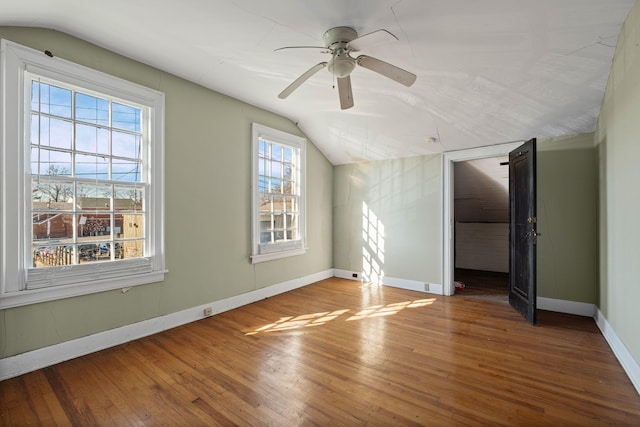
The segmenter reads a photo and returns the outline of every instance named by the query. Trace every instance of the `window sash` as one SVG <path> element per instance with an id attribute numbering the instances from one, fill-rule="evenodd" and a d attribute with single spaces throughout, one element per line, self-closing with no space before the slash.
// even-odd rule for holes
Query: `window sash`
<path id="1" fill-rule="evenodd" d="M 103 94 L 86 94 L 84 88 L 25 72 L 25 108 L 25 119 L 30 125 L 25 127 L 24 147 L 31 153 L 25 156 L 25 169 L 31 171 L 31 194 L 36 194 L 34 183 L 65 185 L 72 201 L 64 200 L 70 205 L 67 211 L 71 220 L 71 235 L 49 237 L 53 217 L 47 221 L 47 238 L 37 239 L 33 228 L 25 233 L 25 247 L 30 249 L 25 257 L 25 266 L 27 270 L 26 289 L 68 284 L 81 279 L 77 272 L 67 271 L 69 266 L 80 266 L 81 256 L 78 245 L 96 244 L 95 253 L 99 253 L 99 244 L 108 244 L 113 248 L 125 241 L 115 237 L 116 218 L 123 214 L 116 205 L 116 187 L 133 191 L 144 189 L 140 194 L 149 194 L 148 173 L 148 163 L 145 157 L 147 150 L 142 150 L 148 143 L 148 127 L 142 124 L 148 122 L 149 108 Z M 141 137 L 138 142 L 137 157 L 114 156 L 113 133 L 125 134 L 122 117 L 113 111 L 117 108 L 130 109 L 135 119 L 128 125 L 134 129 L 127 134 Z M 94 128 L 106 130 L 106 149 L 98 150 L 98 141 L 94 153 L 76 150 L 82 137 L 75 132 L 79 124 L 88 123 Z M 103 110 L 106 114 L 100 125 L 78 120 L 78 106 L 75 100 L 82 96 L 103 100 Z M 103 238 L 85 239 L 78 235 L 79 218 L 83 213 L 87 217 L 99 217 L 109 230 Z M 52 129 L 49 125 L 48 144 L 43 145 L 41 121 L 43 117 L 56 119 L 69 124 L 68 145 L 58 143 L 56 135 L 51 136 Z M 70 168 L 62 175 L 50 175 L 53 164 L 43 170 L 41 166 L 41 154 L 49 151 L 67 153 L 70 160 Z M 57 253 L 53 262 L 65 264 L 67 270 L 56 270 L 53 266 L 37 262 L 34 249 L 39 246 L 60 249 L 66 244 L 74 249 L 64 254 Z M 82 177 L 78 164 L 83 157 L 105 159 L 107 168 L 105 178 L 100 177 L 97 171 L 94 177 Z M 126 160 L 131 162 L 139 178 L 132 181 L 114 180 L 114 160 Z M 105 199 L 105 210 L 97 206 L 87 209 L 80 206 L 81 188 L 85 188 L 96 193 L 94 199 Z M 144 226 L 139 240 L 144 250 L 138 257 L 135 251 L 126 250 L 134 258 L 144 257 L 150 251 L 147 246 L 148 232 Z M 68 92 L 67 100 L 54 102 L 47 94 L 54 92 Z M 36 208 L 33 198 L 28 198 L 25 209 L 32 216 L 42 211 Z M 94 268 L 83 266 L 74 270 L 85 271 L 88 277 L 93 277 Z M 142 225 L 149 224 L 146 210 L 142 209 L 135 213 L 143 217 Z M 115 250 L 109 250 L 110 261 L 119 262 Z M 52 270 L 47 274 L 50 280 L 42 281 L 40 270 Z M 117 267 L 111 267 L 114 271 L 112 277 L 122 276 Z M 34 169 L 33 149 L 37 151 L 37 162 Z M 90 264 L 103 263 L 96 258 Z M 35 128 L 38 134 L 34 135 L 29 132 Z M 50 113 L 56 107 L 59 114 Z M 106 194 L 98 194 L 101 187 Z M 131 269 L 132 274 L 139 270 Z"/>

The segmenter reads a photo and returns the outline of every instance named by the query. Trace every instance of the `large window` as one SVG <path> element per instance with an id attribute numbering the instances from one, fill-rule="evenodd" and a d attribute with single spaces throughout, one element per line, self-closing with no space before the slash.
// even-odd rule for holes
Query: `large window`
<path id="1" fill-rule="evenodd" d="M 253 124 L 252 132 L 253 162 L 253 240 L 252 263 L 305 253 L 305 181 L 305 139 L 260 125 Z"/>
<path id="2" fill-rule="evenodd" d="M 0 290 L 0 308 L 162 280 L 164 272 L 162 210 L 163 176 L 163 94 L 32 50 L 6 41 L 2 41 L 3 86 L 2 101 L 3 148 L 5 155 L 2 160 L 2 210 L 3 216 L 1 257 L 3 286 Z"/>

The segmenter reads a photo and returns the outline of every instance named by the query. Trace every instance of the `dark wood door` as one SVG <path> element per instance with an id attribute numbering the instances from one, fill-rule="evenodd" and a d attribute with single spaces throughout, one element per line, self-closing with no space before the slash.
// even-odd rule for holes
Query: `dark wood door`
<path id="1" fill-rule="evenodd" d="M 537 238 L 536 195 L 536 141 L 535 137 L 516 149 L 509 154 L 509 192 L 510 214 L 510 259 L 509 282 L 509 303 L 531 324 L 536 324 L 536 242 Z"/>

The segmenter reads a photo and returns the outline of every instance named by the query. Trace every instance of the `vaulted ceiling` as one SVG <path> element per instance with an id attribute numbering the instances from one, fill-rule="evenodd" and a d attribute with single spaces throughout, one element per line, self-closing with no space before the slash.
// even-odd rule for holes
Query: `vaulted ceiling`
<path id="1" fill-rule="evenodd" d="M 618 35 L 634 0 L 234 0 L 100 0 L 0 0 L 0 25 L 36 26 L 59 30 L 257 106 L 279 113 L 293 120 L 333 164 L 412 156 L 522 140 L 592 132 L 595 127 Z M 384 28 L 399 38 L 366 44 L 356 55 L 367 54 L 417 74 L 417 81 L 409 88 L 360 66 L 351 73 L 354 107 L 341 111 L 334 76 L 326 69 L 320 70 L 284 100 L 276 97 L 285 87 L 314 65 L 331 58 L 323 49 L 275 49 L 286 46 L 322 46 L 323 32 L 335 26 L 351 26 L 360 36 Z"/>

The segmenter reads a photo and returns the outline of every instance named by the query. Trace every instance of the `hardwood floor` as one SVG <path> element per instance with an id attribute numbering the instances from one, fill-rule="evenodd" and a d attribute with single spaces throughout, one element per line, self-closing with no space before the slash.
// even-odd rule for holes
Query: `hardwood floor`
<path id="1" fill-rule="evenodd" d="M 456 291 L 457 296 L 470 298 L 489 299 L 508 303 L 508 295 L 509 277 L 508 273 L 504 273 L 465 269 L 455 269 L 454 275 L 455 281 L 463 283 L 466 286 L 460 291 Z"/>
<path id="2" fill-rule="evenodd" d="M 493 301 L 432 295 L 333 278 L 181 327 L 14 378 L 0 382 L 0 425 L 277 425 L 575 425 L 640 425 L 640 398 L 591 319 L 540 311 L 538 327 L 531 327 L 507 305 Z"/>

